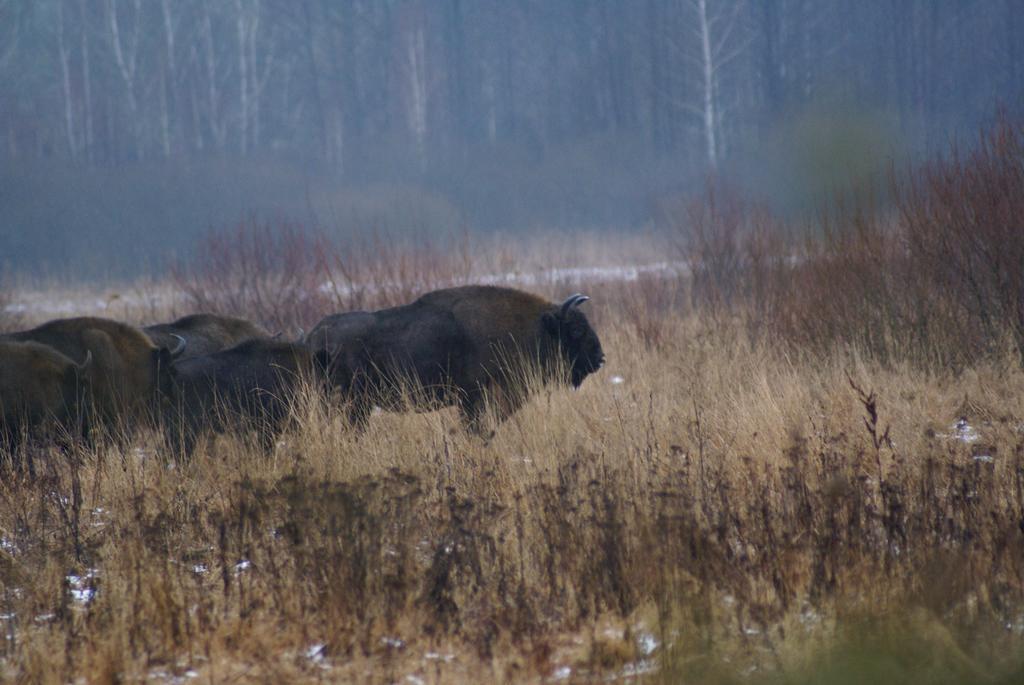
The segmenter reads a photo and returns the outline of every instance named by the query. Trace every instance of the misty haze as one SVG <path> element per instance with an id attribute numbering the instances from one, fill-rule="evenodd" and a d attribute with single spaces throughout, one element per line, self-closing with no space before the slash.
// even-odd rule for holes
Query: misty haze
<path id="1" fill-rule="evenodd" d="M 0 0 L 0 681 L 49 684 L 218 683 L 823 685 L 908 683 L 1018 685 L 1024 682 L 1024 0 Z"/>
<path id="2" fill-rule="evenodd" d="M 708 173 L 715 170 L 786 213 L 812 210 L 832 193 L 885 172 L 889 163 L 943 148 L 953 139 L 973 136 L 999 105 L 1019 110 L 1024 69 L 1021 6 L 1017 0 L 860 2 L 828 0 L 573 2 L 564 0 L 382 1 L 2 0 L 0 12 L 0 265 L 14 271 L 134 276 L 191 250 L 197 236 L 252 215 L 291 220 L 339 234 L 366 232 L 514 231 L 533 228 L 631 230 L 659 220 L 663 202 L 698 192 Z"/>

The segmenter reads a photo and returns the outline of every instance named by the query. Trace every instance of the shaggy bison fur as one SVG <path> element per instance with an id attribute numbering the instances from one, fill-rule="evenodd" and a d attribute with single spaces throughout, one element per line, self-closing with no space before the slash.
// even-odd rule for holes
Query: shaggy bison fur
<path id="1" fill-rule="evenodd" d="M 558 304 L 516 289 L 487 286 L 466 286 L 429 292 L 410 304 L 373 312 L 356 312 L 327 316 L 305 338 L 312 349 L 326 352 L 331 357 L 330 378 L 350 402 L 351 420 L 358 426 L 365 422 L 374 404 L 393 409 L 401 408 L 403 399 L 411 399 L 415 408 L 425 410 L 456 404 L 470 428 L 478 431 L 485 406 L 492 406 L 500 420 L 517 410 L 527 397 L 528 385 L 525 381 L 531 368 L 540 372 L 540 380 L 580 385 L 586 376 L 598 370 L 605 361 L 599 338 L 578 306 L 589 298 L 577 294 Z"/>
<path id="2" fill-rule="evenodd" d="M 271 338 L 269 332 L 261 326 L 240 318 L 206 313 L 185 316 L 173 322 L 147 326 L 143 330 L 157 346 L 173 348 L 182 340 L 187 343 L 182 353 L 177 359 L 181 360 L 210 354 L 233 347 L 246 340 Z"/>
<path id="3" fill-rule="evenodd" d="M 55 434 L 73 437 L 79 435 L 87 439 L 87 425 L 80 413 L 88 382 L 87 376 L 92 357 L 88 354 L 80 365 L 51 347 L 33 342 L 0 341 L 0 452 L 8 451 L 13 454 L 24 436 L 31 438 Z"/>
<path id="4" fill-rule="evenodd" d="M 90 353 L 92 358 L 91 378 L 88 407 L 91 414 L 108 425 L 126 422 L 125 427 L 130 427 L 133 422 L 150 417 L 156 408 L 159 395 L 170 390 L 169 384 L 172 358 L 184 348 L 180 340 L 176 348 L 158 347 L 139 328 L 102 318 L 83 317 L 55 320 L 30 330 L 4 335 L 0 340 L 23 342 L 33 341 L 51 347 L 80 365 Z"/>
<path id="5" fill-rule="evenodd" d="M 268 449 L 272 439 L 284 428 L 295 394 L 303 379 L 312 379 L 317 366 L 314 356 L 305 345 L 273 340 L 258 339 L 247 341 L 227 350 L 176 362 L 174 366 L 173 390 L 170 402 L 165 406 L 164 425 L 169 443 L 177 454 L 190 455 L 199 436 L 205 432 L 222 432 L 230 428 L 256 431 Z"/>

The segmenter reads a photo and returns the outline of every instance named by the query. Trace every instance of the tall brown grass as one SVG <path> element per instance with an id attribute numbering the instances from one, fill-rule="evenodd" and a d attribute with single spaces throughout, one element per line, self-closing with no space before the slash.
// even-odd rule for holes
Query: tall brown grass
<path id="1" fill-rule="evenodd" d="M 711 645 L 706 658 L 748 645 L 741 667 L 788 668 L 786 629 L 825 640 L 832 628 L 806 618 L 911 606 L 926 625 L 944 626 L 966 660 L 987 673 L 1003 667 L 989 655 L 1018 644 L 1023 597 L 1022 479 L 1024 371 L 978 365 L 971 378 L 924 377 L 908 366 L 888 370 L 849 352 L 823 367 L 796 366 L 771 348 L 723 338 L 691 319 L 669 324 L 667 342 L 651 347 L 629 328 L 604 335 L 612 365 L 575 391 L 539 388 L 534 399 L 487 443 L 462 431 L 454 412 L 374 416 L 364 436 L 349 432 L 340 408 L 311 401 L 297 404 L 294 424 L 270 455 L 260 456 L 243 435 L 212 439 L 186 464 L 161 459 L 151 438 L 68 459 L 55 452 L 37 458 L 37 478 L 10 476 L 0 486 L 5 664 L 28 679 L 96 681 L 194 669 L 216 680 L 230 677 L 351 679 L 369 668 L 381 680 L 418 677 L 530 679 L 564 668 L 596 678 L 639 662 L 648 633 L 661 647 L 650 658 L 685 664 L 702 633 Z M 963 413 L 982 436 L 973 444 L 957 441 L 952 423 Z M 322 644 L 323 669 L 303 653 Z M 426 653 L 457 655 L 448 663 L 435 663 Z"/>
<path id="2" fill-rule="evenodd" d="M 5 678 L 34 682 L 153 680 L 399 682 L 537 682 L 557 678 L 581 683 L 642 676 L 652 682 L 844 682 L 850 680 L 1014 683 L 1024 665 L 1024 382 L 1009 305 L 989 279 L 965 302 L 973 270 L 948 271 L 938 235 L 966 235 L 976 213 L 1001 204 L 992 196 L 949 229 L 941 221 L 962 197 L 938 189 L 1012 178 L 1004 130 L 996 147 L 938 163 L 901 182 L 894 211 L 861 204 L 828 214 L 814 239 L 719 190 L 678 222 L 692 274 L 648 274 L 628 282 L 584 284 L 609 363 L 578 390 L 534 385 L 532 399 L 486 441 L 465 431 L 454 411 L 375 414 L 364 433 L 350 431 L 343 408 L 308 391 L 295 403 L 289 427 L 269 451 L 258 451 L 245 433 L 212 437 L 185 463 L 168 458 L 154 434 L 68 454 L 36 447 L 36 475 L 12 473 L 0 480 L 0 664 Z M 380 306 L 478 275 L 471 251 L 368 245 L 366 254 L 319 241 L 308 233 L 249 224 L 176 277 L 195 305 L 250 316 L 272 326 L 305 325 L 323 309 Z M 932 215 L 929 251 L 913 247 L 911 221 Z M 964 318 L 993 326 L 985 336 L 947 327 Z M 978 238 L 979 256 L 994 245 Z"/>

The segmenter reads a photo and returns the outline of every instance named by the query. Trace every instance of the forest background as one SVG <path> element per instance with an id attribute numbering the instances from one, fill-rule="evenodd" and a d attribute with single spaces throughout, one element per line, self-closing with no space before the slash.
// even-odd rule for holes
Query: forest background
<path id="1" fill-rule="evenodd" d="M 660 222 L 666 205 L 695 191 L 712 170 L 790 217 L 813 209 L 835 189 L 868 184 L 889 166 L 947 149 L 951 139 L 971 139 L 999 105 L 1019 112 L 1024 66 L 1020 2 L 929 0 L 651 0 L 628 2 L 409 0 L 220 0 L 0 0 L 0 269 L 31 274 L 118 277 L 158 272 L 205 233 L 251 213 L 292 219 L 335 232 L 433 233 L 440 230 L 631 229 Z"/>

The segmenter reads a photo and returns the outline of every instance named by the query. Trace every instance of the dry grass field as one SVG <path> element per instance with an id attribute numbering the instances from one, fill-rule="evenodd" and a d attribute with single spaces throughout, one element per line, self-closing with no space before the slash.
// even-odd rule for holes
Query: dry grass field
<path id="1" fill-rule="evenodd" d="M 40 302 L 144 324 L 198 308 L 247 315 L 289 336 L 327 312 L 407 301 L 422 291 L 453 283 L 503 280 L 556 299 L 580 289 L 593 299 L 583 308 L 601 337 L 609 363 L 577 390 L 547 386 L 487 441 L 464 431 L 454 411 L 375 415 L 362 435 L 348 429 L 343 408 L 306 392 L 290 428 L 267 454 L 245 434 L 209 438 L 189 461 L 171 459 L 153 432 L 72 452 L 37 448 L 35 477 L 8 471 L 0 484 L 0 676 L 19 682 L 381 682 L 912 683 L 1020 682 L 1024 677 L 1024 303 L 1024 236 L 1013 221 L 1024 215 L 1021 130 L 1003 123 L 969 155 L 948 157 L 893 180 L 893 203 L 883 210 L 864 202 L 821 218 L 813 239 L 720 191 L 670 213 L 667 230 L 644 237 L 592 234 L 394 244 L 383 240 L 328 246 L 303 229 L 247 223 L 210 239 L 197 259 L 162 282 L 114 289 L 20 285 L 8 294 L 6 326 L 24 326 L 53 315 Z"/>

